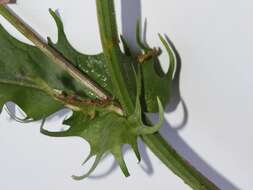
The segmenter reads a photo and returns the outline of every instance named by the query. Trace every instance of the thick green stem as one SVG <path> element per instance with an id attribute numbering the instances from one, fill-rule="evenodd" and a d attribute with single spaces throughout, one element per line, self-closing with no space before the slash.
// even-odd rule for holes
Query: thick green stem
<path id="1" fill-rule="evenodd" d="M 142 136 L 142 139 L 144 142 L 157 157 L 169 168 L 194 190 L 219 190 L 219 188 L 207 178 L 203 175 L 197 170 L 188 162 L 179 155 L 173 147 L 169 144 L 165 140 L 158 132 L 157 134 Z"/>
<path id="2" fill-rule="evenodd" d="M 98 17 L 100 33 L 103 49 L 107 63 L 114 89 L 114 93 L 117 97 L 123 107 L 126 114 L 130 114 L 134 108 L 128 91 L 125 87 L 126 85 L 123 73 L 124 72 L 120 64 L 122 63 L 121 56 L 121 51 L 119 47 L 119 41 L 117 28 L 115 12 L 114 5 L 114 1 L 110 0 L 96 0 L 97 9 L 97 13 Z"/>
<path id="3" fill-rule="evenodd" d="M 125 89 L 126 84 L 124 80 L 120 64 L 122 64 L 119 54 L 120 49 L 118 43 L 119 44 L 114 5 L 114 0 L 96 0 L 97 4 L 98 20 L 99 22 L 100 32 L 103 48 L 106 58 L 107 63 L 109 68 L 110 75 L 112 79 L 114 87 L 119 90 L 118 97 L 126 112 L 130 113 L 134 110 L 134 105 L 130 98 L 129 94 L 126 88 Z M 176 152 L 164 139 L 161 135 L 157 133 L 157 134 L 141 136 L 145 143 L 156 156 L 169 168 L 177 175 L 183 179 L 185 183 L 191 187 L 196 190 L 217 190 L 218 188 L 210 181 L 193 167 Z"/>

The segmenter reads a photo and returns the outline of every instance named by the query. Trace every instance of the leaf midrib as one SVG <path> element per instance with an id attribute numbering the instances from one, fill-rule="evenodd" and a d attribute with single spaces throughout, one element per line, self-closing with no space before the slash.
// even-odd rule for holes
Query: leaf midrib
<path id="1" fill-rule="evenodd" d="M 37 90 L 39 90 L 44 92 L 46 91 L 42 88 L 36 85 L 30 84 L 28 84 L 24 82 L 15 81 L 3 79 L 0 79 L 0 84 L 5 84 L 18 86 L 27 88 L 31 88 Z"/>

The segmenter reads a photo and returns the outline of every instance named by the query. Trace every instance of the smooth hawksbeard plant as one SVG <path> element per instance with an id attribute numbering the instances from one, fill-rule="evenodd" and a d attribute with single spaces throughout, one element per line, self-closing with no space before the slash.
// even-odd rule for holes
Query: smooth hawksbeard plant
<path id="1" fill-rule="evenodd" d="M 186 183 L 194 189 L 204 189 L 209 190 L 218 189 L 215 185 L 195 169 L 176 152 L 159 133 L 159 129 L 163 125 L 164 107 L 169 103 L 171 86 L 176 65 L 176 58 L 175 53 L 163 36 L 159 35 L 161 42 L 166 48 L 169 58 L 169 69 L 167 73 L 163 73 L 158 62 L 158 57 L 161 53 L 160 49 L 151 48 L 144 44 L 141 39 L 139 23 L 137 24 L 136 39 L 142 53 L 137 55 L 132 52 L 123 36 L 119 40 L 117 29 L 113 0 L 96 0 L 98 20 L 103 50 L 101 54 L 93 55 L 81 54 L 72 47 L 65 35 L 62 21 L 53 10 L 49 10 L 58 28 L 58 40 L 55 44 L 49 37 L 46 43 L 42 40 L 20 19 L 5 5 L 0 5 L 0 14 L 5 18 L 36 46 L 31 46 L 15 39 L 0 25 L 0 107 L 2 108 L 7 101 L 15 102 L 28 116 L 21 122 L 29 122 L 37 120 L 44 120 L 52 114 L 64 108 L 69 108 L 73 111 L 73 115 L 62 123 L 70 126 L 69 130 L 58 132 L 49 131 L 41 127 L 41 133 L 51 137 L 80 137 L 89 142 L 91 149 L 85 163 L 92 157 L 96 157 L 94 163 L 89 171 L 81 176 L 72 176 L 77 180 L 84 179 L 93 172 L 105 154 L 113 154 L 125 176 L 130 176 L 122 154 L 122 146 L 126 144 L 130 145 L 135 153 L 139 162 L 141 159 L 136 139 L 140 138 L 160 160 Z M 159 121 L 153 125 L 149 120 L 145 113 L 159 113 Z M 122 42 L 124 49 L 123 53 L 118 45 Z"/>

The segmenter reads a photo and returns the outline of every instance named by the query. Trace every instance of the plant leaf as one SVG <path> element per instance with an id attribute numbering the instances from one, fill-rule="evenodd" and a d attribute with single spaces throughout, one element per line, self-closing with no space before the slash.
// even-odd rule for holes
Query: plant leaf
<path id="1" fill-rule="evenodd" d="M 55 64 L 37 48 L 19 41 L 13 37 L 0 25 L 0 58 L 0 108 L 8 101 L 12 101 L 19 105 L 26 113 L 28 117 L 37 120 L 44 118 L 64 107 L 63 103 L 61 101 L 57 101 L 53 96 L 54 90 L 60 93 L 73 94 L 85 98 L 89 98 L 93 99 L 97 97 L 82 85 L 74 80 L 68 73 Z M 107 73 L 103 54 L 93 55 L 85 55 L 78 52 L 70 45 L 63 30 L 63 26 L 57 15 L 52 10 L 50 12 L 56 21 L 59 33 L 59 39 L 55 47 L 57 49 L 73 63 L 77 68 L 91 76 L 100 85 L 110 92 L 112 87 Z M 49 43 L 53 46 L 50 40 Z"/>
<path id="2" fill-rule="evenodd" d="M 55 137 L 64 137 L 77 136 L 82 138 L 89 142 L 91 151 L 86 162 L 93 156 L 100 159 L 104 154 L 109 153 L 113 154 L 122 169 L 123 172 L 127 177 L 129 174 L 125 164 L 121 150 L 124 144 L 129 144 L 133 148 L 136 153 L 138 159 L 140 159 L 139 152 L 137 146 L 137 135 L 132 129 L 138 126 L 137 120 L 133 122 L 125 118 L 113 113 L 100 113 L 93 119 L 91 119 L 82 113 L 80 112 L 74 112 L 72 116 L 67 120 L 63 123 L 72 127 L 66 131 L 56 132 L 51 132 L 41 128 L 41 133 L 48 136 Z M 84 175 L 77 178 L 75 175 L 74 179 L 80 180 L 88 176 Z M 95 163 L 97 165 L 99 161 L 98 159 Z M 92 168 L 91 172 L 92 171 L 96 168 Z"/>
<path id="3" fill-rule="evenodd" d="M 64 75 L 67 76 L 62 70 L 58 70 L 51 62 L 41 51 L 34 47 L 23 43 L 10 36 L 0 24 L 0 58 L 1 56 L 0 65 L 0 107 L 2 107 L 5 102 L 12 101 L 18 104 L 26 113 L 27 117 L 35 119 L 35 120 L 43 118 L 57 111 L 63 107 L 61 103 L 56 101 L 49 95 L 47 90 L 40 85 L 38 78 L 50 84 L 52 88 L 59 87 L 56 89 L 65 89 L 63 82 L 60 82 L 60 77 L 64 78 Z"/>
<path id="4" fill-rule="evenodd" d="M 56 101 L 51 97 L 42 91 L 32 87 L 26 87 L 9 83 L 10 82 L 4 83 L 0 79 L 0 107 L 2 108 L 4 104 L 8 101 L 11 101 L 16 103 L 26 113 L 27 117 L 28 118 L 32 118 L 35 120 L 39 120 L 48 116 L 54 113 L 63 108 L 63 105 L 59 102 Z"/>
<path id="5" fill-rule="evenodd" d="M 79 180 L 83 179 L 87 177 L 94 171 L 98 164 L 101 158 L 104 154 L 109 153 L 113 154 L 119 165 L 122 171 L 126 177 L 130 175 L 127 168 L 123 157 L 122 148 L 123 145 L 128 144 L 132 147 L 136 155 L 138 160 L 140 161 L 140 154 L 138 149 L 137 140 L 138 136 L 146 134 L 153 134 L 157 132 L 162 127 L 164 111 L 159 99 L 158 97 L 157 99 L 159 107 L 159 121 L 156 125 L 152 126 L 145 126 L 142 121 L 142 110 L 139 99 L 141 91 L 140 73 L 135 74 L 136 82 L 137 93 L 136 98 L 136 105 L 135 112 L 131 115 L 127 117 L 123 117 L 118 115 L 114 113 L 99 112 L 95 118 L 91 118 L 81 112 L 76 112 L 67 120 L 63 123 L 70 126 L 69 130 L 64 131 L 56 132 L 49 131 L 44 129 L 42 125 L 41 129 L 41 133 L 48 136 L 53 137 L 64 137 L 77 136 L 82 138 L 89 142 L 90 146 L 90 154 L 84 162 L 85 164 L 91 157 L 96 156 L 96 159 L 92 167 L 88 172 L 88 173 L 81 176 L 73 176 L 74 179 Z"/>
<path id="6" fill-rule="evenodd" d="M 176 58 L 175 53 L 166 40 L 159 34 L 159 37 L 167 52 L 169 56 L 169 69 L 167 73 L 165 74 L 162 70 L 160 63 L 158 59 L 158 55 L 155 55 L 146 60 L 142 63 L 141 64 L 142 75 L 143 91 L 143 96 L 144 100 L 143 102 L 145 109 L 146 112 L 157 112 L 159 111 L 159 107 L 157 105 L 156 97 L 160 97 L 159 98 L 164 108 L 167 105 L 170 99 L 170 94 L 173 77 L 174 72 L 176 64 Z M 137 24 L 137 33 L 136 31 L 137 41 L 139 45 L 139 46 L 144 53 L 144 55 L 148 53 L 148 52 L 153 50 L 150 48 L 145 46 L 141 41 L 140 26 L 139 21 Z"/>
<path id="7" fill-rule="evenodd" d="M 0 25 L 0 55 L 1 59 L 0 64 L 0 107 L 7 101 L 12 101 L 16 103 L 26 112 L 28 116 L 37 119 L 44 118 L 53 113 L 66 106 L 57 95 L 68 97 L 73 94 L 74 98 L 78 97 L 90 99 L 96 99 L 96 96 L 90 92 L 83 86 L 74 80 L 71 76 L 56 65 L 36 47 L 28 45 L 17 40 L 10 35 Z M 141 118 L 143 111 L 139 100 L 141 96 L 141 74 L 138 68 L 138 75 L 136 76 L 134 67 L 136 62 L 134 58 L 124 54 L 119 51 L 118 54 L 120 57 L 124 78 L 126 81 L 126 86 L 133 102 L 136 100 L 136 112 L 123 117 L 112 112 L 101 109 L 95 109 L 93 105 L 83 105 L 75 104 L 80 110 L 74 110 L 73 115 L 63 123 L 71 127 L 66 131 L 56 132 L 49 131 L 41 127 L 41 133 L 48 136 L 55 137 L 63 137 L 78 136 L 88 141 L 91 147 L 91 152 L 85 162 L 89 160 L 92 156 L 97 156 L 93 166 L 87 174 L 80 176 L 73 176 L 73 178 L 79 180 L 88 176 L 95 169 L 103 155 L 107 153 L 112 153 L 126 177 L 129 173 L 124 160 L 122 150 L 123 145 L 128 144 L 132 147 L 139 161 L 140 161 L 140 154 L 138 149 L 137 140 L 138 136 L 144 133 L 152 134 L 157 132 L 161 125 L 163 110 L 159 100 L 160 122 L 152 128 L 144 125 Z M 67 39 L 62 23 L 56 13 L 51 10 L 50 11 L 58 27 L 58 40 L 55 45 L 49 38 L 48 44 L 57 50 L 66 58 L 78 69 L 89 76 L 110 93 L 114 93 L 118 90 L 112 88 L 112 84 L 109 76 L 105 59 L 103 54 L 91 55 L 82 54 L 76 51 L 71 45 Z M 149 75 L 154 75 L 150 68 L 148 68 Z M 141 72 L 147 74 L 144 67 Z"/>
<path id="8" fill-rule="evenodd" d="M 83 54 L 74 49 L 70 43 L 69 42 L 64 31 L 63 23 L 59 17 L 55 12 L 50 9 L 50 13 L 54 19 L 58 29 L 58 40 L 56 44 L 55 45 L 49 37 L 48 39 L 49 45 L 50 45 L 55 48 L 60 52 L 77 68 L 82 72 L 87 74 L 89 76 L 95 81 L 102 87 L 106 90 L 111 93 L 112 91 L 112 86 L 106 65 L 106 63 L 105 58 L 103 53 L 92 55 Z"/>

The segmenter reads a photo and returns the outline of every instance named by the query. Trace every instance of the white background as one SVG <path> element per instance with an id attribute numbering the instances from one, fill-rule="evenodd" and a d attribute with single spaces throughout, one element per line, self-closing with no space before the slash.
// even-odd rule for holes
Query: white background
<path id="1" fill-rule="evenodd" d="M 117 0 L 116 4 L 119 26 L 129 41 L 133 42 L 135 19 L 141 15 L 143 20 L 147 18 L 148 27 L 147 34 L 147 41 L 154 46 L 160 46 L 157 36 L 157 32 L 166 33 L 174 43 L 182 59 L 182 66 L 180 82 L 181 95 L 187 108 L 184 113 L 181 102 L 176 108 L 178 98 L 174 98 L 174 103 L 169 110 L 175 110 L 165 115 L 169 123 L 163 127 L 162 132 L 180 153 L 217 184 L 223 190 L 234 190 L 238 189 L 249 190 L 253 188 L 252 178 L 253 174 L 253 153 L 252 149 L 253 139 L 252 117 L 253 111 L 253 52 L 253 3 L 249 0 L 234 1 L 230 0 L 143 0 L 140 11 L 140 0 L 122 0 L 122 4 Z M 169 189 L 178 190 L 190 189 L 182 181 L 171 172 L 148 150 L 141 145 L 141 150 L 145 160 L 139 165 L 131 151 L 126 151 L 125 157 L 131 174 L 130 178 L 124 178 L 118 167 L 110 169 L 113 164 L 113 160 L 110 156 L 104 160 L 94 174 L 96 176 L 79 182 L 74 181 L 69 177 L 73 174 L 81 174 L 89 168 L 79 166 L 89 151 L 89 147 L 87 143 L 77 138 L 54 139 L 43 136 L 39 133 L 39 123 L 23 125 L 11 120 L 4 111 L 0 117 L 0 189 L 7 190 L 23 189 L 30 190 L 51 190 L 55 189 L 68 190 L 82 190 L 119 189 L 123 190 L 136 189 L 154 190 L 153 189 L 165 190 Z M 64 22 L 67 34 L 74 47 L 83 52 L 92 53 L 101 51 L 98 29 L 96 19 L 95 0 L 63 0 L 59 1 L 53 0 L 18 0 L 18 4 L 10 7 L 44 37 L 50 36 L 56 41 L 56 27 L 48 12 L 48 8 L 58 9 Z M 47 126 L 60 126 L 60 121 L 64 118 L 63 114 L 57 114 L 46 123 Z M 1 17 L 0 22 L 14 35 L 20 39 L 26 40 L 14 30 Z M 166 68 L 167 58 L 165 54 L 161 59 Z"/>

